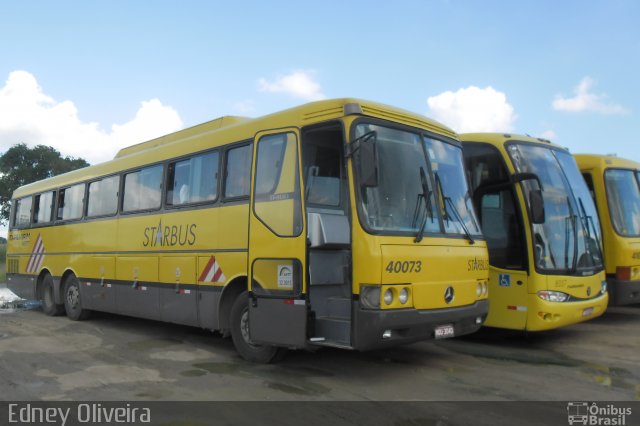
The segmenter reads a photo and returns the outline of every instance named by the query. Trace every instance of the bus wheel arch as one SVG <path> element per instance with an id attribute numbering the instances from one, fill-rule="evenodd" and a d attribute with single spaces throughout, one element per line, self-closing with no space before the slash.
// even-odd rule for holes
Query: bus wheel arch
<path id="1" fill-rule="evenodd" d="M 258 344 L 252 342 L 249 334 L 249 300 L 247 291 L 243 291 L 235 299 L 232 307 L 229 320 L 232 340 L 238 353 L 247 361 L 265 364 L 281 360 L 287 352 L 286 348 L 268 345 Z"/>
<path id="2" fill-rule="evenodd" d="M 62 286 L 62 296 L 67 317 L 75 321 L 88 319 L 90 311 L 82 308 L 80 294 L 80 282 L 73 270 L 66 270 L 61 280 Z"/>
<path id="3" fill-rule="evenodd" d="M 218 328 L 224 337 L 228 337 L 230 334 L 230 317 L 232 308 L 235 301 L 239 295 L 247 290 L 247 278 L 243 276 L 234 278 L 232 281 L 223 288 L 219 303 L 218 316 Z"/>
<path id="4" fill-rule="evenodd" d="M 57 316 L 62 315 L 65 311 L 64 304 L 56 303 L 60 301 L 60 290 L 56 284 L 49 270 L 43 268 L 38 277 L 36 287 L 36 298 L 41 301 L 43 312 L 49 316 Z"/>

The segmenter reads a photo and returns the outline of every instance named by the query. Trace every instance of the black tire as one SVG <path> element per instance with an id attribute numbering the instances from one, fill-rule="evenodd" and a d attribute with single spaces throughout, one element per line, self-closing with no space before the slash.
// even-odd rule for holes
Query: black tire
<path id="1" fill-rule="evenodd" d="M 287 349 L 268 345 L 260 345 L 252 343 L 250 339 L 248 327 L 248 315 L 249 311 L 248 306 L 248 293 L 245 291 L 236 297 L 230 313 L 230 326 L 232 339 L 235 347 L 239 354 L 247 361 L 258 363 L 269 363 L 280 360 L 284 355 Z"/>
<path id="2" fill-rule="evenodd" d="M 61 315 L 65 312 L 65 308 L 64 304 L 56 304 L 54 294 L 54 284 L 53 279 L 51 275 L 47 273 L 43 276 L 41 284 L 39 298 L 41 302 L 43 311 L 46 315 L 51 316 L 57 316 Z"/>
<path id="3" fill-rule="evenodd" d="M 90 316 L 90 311 L 82 308 L 80 293 L 80 284 L 75 275 L 70 275 L 65 281 L 63 293 L 64 305 L 67 317 L 74 321 L 85 320 Z"/>

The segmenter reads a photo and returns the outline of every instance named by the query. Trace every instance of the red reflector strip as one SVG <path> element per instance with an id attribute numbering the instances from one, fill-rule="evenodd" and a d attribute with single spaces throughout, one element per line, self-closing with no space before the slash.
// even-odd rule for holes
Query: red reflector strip
<path id="1" fill-rule="evenodd" d="M 285 299 L 283 304 L 292 305 L 294 304 L 294 300 L 292 299 Z"/>
<path id="2" fill-rule="evenodd" d="M 507 308 L 508 310 L 525 312 L 526 310 L 527 312 L 527 307 L 525 306 L 520 306 L 508 305 Z"/>

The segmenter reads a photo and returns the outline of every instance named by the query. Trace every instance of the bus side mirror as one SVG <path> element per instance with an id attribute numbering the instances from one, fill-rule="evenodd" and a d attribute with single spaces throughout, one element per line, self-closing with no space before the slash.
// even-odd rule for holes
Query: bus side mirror
<path id="1" fill-rule="evenodd" d="M 532 223 L 537 224 L 541 224 L 545 222 L 545 215 L 544 202 L 542 194 L 542 191 L 538 189 L 539 190 L 533 190 L 529 192 L 529 198 L 530 214 Z"/>
<path id="2" fill-rule="evenodd" d="M 360 185 L 367 187 L 374 187 L 378 186 L 378 158 L 375 137 L 362 141 L 358 150 L 359 158 L 359 169 Z"/>

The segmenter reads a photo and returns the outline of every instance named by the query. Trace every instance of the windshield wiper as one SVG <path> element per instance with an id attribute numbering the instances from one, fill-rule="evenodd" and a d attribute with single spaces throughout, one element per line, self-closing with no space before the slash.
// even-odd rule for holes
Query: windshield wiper
<path id="1" fill-rule="evenodd" d="M 582 215 L 586 224 L 587 237 L 586 248 L 587 252 L 591 257 L 594 261 L 595 265 L 595 260 L 591 253 L 591 248 L 589 242 L 595 240 L 597 245 L 597 250 L 598 260 L 602 263 L 601 248 L 601 243 L 598 234 L 597 229 L 593 220 L 593 217 L 587 214 L 581 197 L 578 197 L 579 204 Z M 593 230 L 593 235 L 591 232 L 591 227 Z"/>
<path id="2" fill-rule="evenodd" d="M 447 211 L 447 205 L 449 205 L 451 209 L 454 214 L 456 220 L 458 220 L 470 244 L 474 244 L 475 242 L 470 232 L 464 223 L 458 211 L 450 197 L 447 197 L 443 190 L 442 182 L 441 181 L 438 172 L 435 172 L 436 185 L 437 185 L 444 202 L 444 214 L 448 222 L 449 219 L 449 215 Z"/>
<path id="3" fill-rule="evenodd" d="M 420 198 L 424 199 L 425 207 L 425 211 L 424 218 L 419 229 L 417 234 L 414 240 L 415 243 L 419 243 L 423 238 L 424 233 L 428 219 L 431 218 L 433 221 L 431 198 L 432 192 L 428 188 L 426 173 L 421 165 L 420 167 L 420 174 L 421 182 L 423 193 L 418 195 L 414 217 L 414 225 L 417 223 L 418 215 L 419 214 Z"/>
<path id="4" fill-rule="evenodd" d="M 564 255 L 565 262 L 565 266 L 569 271 L 571 273 L 575 272 L 576 268 L 578 247 L 577 240 L 576 217 L 574 212 L 573 207 L 568 196 L 566 197 L 567 204 L 569 211 L 569 217 L 565 218 L 565 257 Z M 573 240 L 574 246 L 572 262 L 570 269 L 568 263 L 569 239 L 569 227 L 568 229 L 567 221 L 571 222 L 571 228 L 574 236 Z"/>

